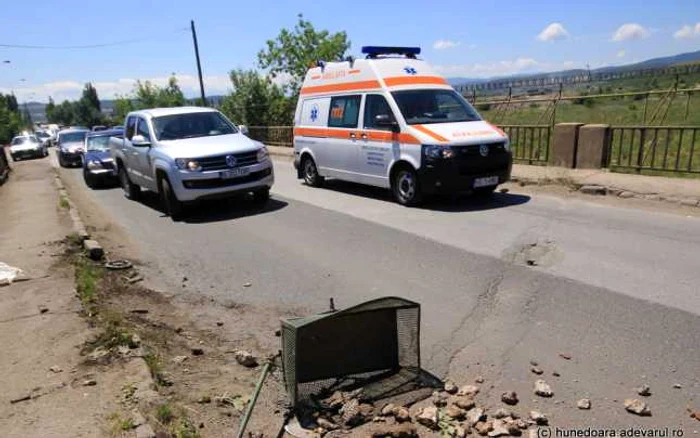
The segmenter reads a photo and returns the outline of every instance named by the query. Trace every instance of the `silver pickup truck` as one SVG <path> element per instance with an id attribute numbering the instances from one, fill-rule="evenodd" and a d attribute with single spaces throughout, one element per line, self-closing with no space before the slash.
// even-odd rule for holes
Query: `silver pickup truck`
<path id="1" fill-rule="evenodd" d="M 166 212 L 174 220 L 181 218 L 187 203 L 197 200 L 224 197 L 239 193 L 251 192 L 257 201 L 264 202 L 269 198 L 269 192 L 274 182 L 273 166 L 264 145 L 247 137 L 219 111 L 210 108 L 190 107 L 148 109 L 129 113 L 126 118 L 123 138 L 113 138 L 109 145 L 121 185 L 127 198 L 137 200 L 143 187 L 159 194 Z"/>

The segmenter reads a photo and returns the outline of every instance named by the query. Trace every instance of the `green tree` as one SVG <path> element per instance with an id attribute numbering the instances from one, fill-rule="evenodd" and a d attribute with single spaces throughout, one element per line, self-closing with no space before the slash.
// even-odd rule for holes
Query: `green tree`
<path id="1" fill-rule="evenodd" d="M 290 110 L 294 103 L 290 97 L 286 96 L 283 89 L 271 81 L 268 77 L 262 76 L 256 70 L 236 70 L 229 72 L 234 91 L 224 98 L 221 104 L 221 111 L 236 123 L 252 126 L 265 126 L 291 124 L 292 120 L 292 114 Z"/>
<path id="2" fill-rule="evenodd" d="M 303 15 L 299 14 L 297 23 L 292 30 L 282 29 L 277 37 L 273 40 L 267 40 L 266 48 L 258 52 L 258 61 L 260 68 L 268 70 L 273 78 L 282 75 L 289 77 L 289 86 L 293 95 L 297 94 L 308 68 L 314 61 L 321 60 L 331 61 L 343 58 L 351 44 L 345 32 L 330 33 L 326 30 L 316 31 L 311 22 L 303 19 Z"/>
<path id="3" fill-rule="evenodd" d="M 185 106 L 186 100 L 177 82 L 176 76 L 172 75 L 169 79 L 167 86 L 163 88 L 159 87 L 148 80 L 144 81 L 137 81 L 135 89 L 135 98 L 138 103 L 138 107 L 142 109 L 149 108 Z"/>
<path id="4" fill-rule="evenodd" d="M 77 117 L 76 118 L 75 104 L 67 100 L 66 100 L 55 107 L 54 112 L 54 121 L 59 124 L 66 125 L 71 125 L 76 123 Z"/>
<path id="5" fill-rule="evenodd" d="M 15 95 L 14 94 L 10 94 L 6 96 L 7 100 L 7 106 L 10 112 L 16 112 L 20 109 L 19 108 L 18 102 Z"/>
<path id="6" fill-rule="evenodd" d="M 10 94 L 6 95 L 0 94 L 0 145 L 9 143 L 14 136 L 19 132 L 22 122 L 15 96 Z"/>
<path id="7" fill-rule="evenodd" d="M 88 127 L 89 127 L 103 123 L 103 117 L 101 111 L 101 107 L 98 95 L 96 90 L 89 81 L 84 87 L 81 98 L 74 104 L 74 112 L 77 122 Z"/>
<path id="8" fill-rule="evenodd" d="M 135 106 L 130 98 L 123 96 L 117 96 L 114 102 L 114 110 L 112 118 L 114 124 L 120 125 L 124 123 L 126 115 L 130 112 L 135 110 Z"/>
<path id="9" fill-rule="evenodd" d="M 181 90 L 174 75 L 172 75 L 168 81 L 168 85 L 164 88 L 159 90 L 158 97 L 159 101 L 158 104 L 162 107 L 171 107 L 184 106 L 186 102 L 184 95 Z"/>
<path id="10" fill-rule="evenodd" d="M 54 112 L 56 107 L 52 97 L 49 97 L 49 100 L 45 108 L 45 112 L 47 119 L 49 123 L 55 123 L 55 118 Z"/>

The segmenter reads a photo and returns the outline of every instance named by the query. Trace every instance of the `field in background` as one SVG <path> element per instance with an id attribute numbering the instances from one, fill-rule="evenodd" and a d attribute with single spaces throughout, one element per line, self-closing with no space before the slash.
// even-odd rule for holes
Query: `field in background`
<path id="1" fill-rule="evenodd" d="M 553 123 L 569 122 L 590 123 L 600 123 L 614 125 L 632 125 L 644 123 L 644 108 L 646 99 L 646 122 L 649 123 L 652 116 L 663 99 L 663 94 L 652 95 L 645 99 L 645 93 L 649 90 L 668 90 L 675 86 L 679 89 L 700 88 L 700 72 L 686 75 L 630 78 L 570 86 L 562 88 L 562 96 L 569 97 L 576 96 L 577 100 L 564 100 L 557 103 Z M 482 116 L 493 123 L 504 124 L 548 124 L 552 122 L 551 113 L 551 101 L 541 102 L 509 103 L 506 110 L 505 104 L 493 102 L 507 100 L 507 95 L 490 95 L 486 97 L 477 95 L 475 106 Z M 688 93 L 678 92 L 672 98 L 662 125 L 700 125 L 700 91 Z M 515 90 L 511 99 L 556 99 L 559 89 L 546 88 L 529 90 Z M 625 97 L 588 97 L 594 95 L 637 92 L 641 94 Z M 667 109 L 663 105 L 654 124 L 658 125 Z M 473 96 L 466 96 L 471 101 Z"/>

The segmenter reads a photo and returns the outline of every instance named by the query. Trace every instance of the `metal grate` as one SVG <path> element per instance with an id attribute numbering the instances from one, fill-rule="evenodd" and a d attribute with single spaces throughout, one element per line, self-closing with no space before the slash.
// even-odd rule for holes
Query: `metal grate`
<path id="1" fill-rule="evenodd" d="M 361 304 L 345 310 L 302 318 L 282 319 L 282 348 L 285 384 L 290 400 L 294 406 L 309 404 L 315 396 L 338 390 L 350 390 L 361 387 L 363 401 L 373 401 L 395 396 L 415 389 L 421 374 L 420 363 L 420 304 L 394 297 L 387 297 Z"/>

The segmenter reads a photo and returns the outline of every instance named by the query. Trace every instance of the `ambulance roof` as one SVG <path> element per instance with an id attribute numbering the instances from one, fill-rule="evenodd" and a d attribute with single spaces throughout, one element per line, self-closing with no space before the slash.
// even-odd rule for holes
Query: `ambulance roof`
<path id="1" fill-rule="evenodd" d="M 410 56 L 386 56 L 370 55 L 370 58 L 351 61 L 333 62 L 326 63 L 319 67 L 311 68 L 307 73 L 300 94 L 304 96 L 317 96 L 351 92 L 386 90 L 438 88 L 447 89 L 451 88 L 445 79 L 434 71 L 428 63 Z"/>

